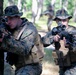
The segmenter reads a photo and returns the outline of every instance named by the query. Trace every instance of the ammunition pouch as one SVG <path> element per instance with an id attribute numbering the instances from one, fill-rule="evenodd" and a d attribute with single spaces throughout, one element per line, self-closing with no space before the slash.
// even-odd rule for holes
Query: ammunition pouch
<path id="1" fill-rule="evenodd" d="M 36 43 L 32 49 L 31 54 L 30 52 L 30 56 L 29 54 L 25 59 L 26 59 L 25 62 L 26 64 L 30 63 L 28 64 L 33 63 L 35 63 L 42 62 L 44 55 L 44 50 L 43 43 L 42 43 L 40 35 L 38 35 L 38 39 Z"/>
<path id="2" fill-rule="evenodd" d="M 38 50 L 36 46 L 35 45 L 32 49 L 31 53 L 29 54 L 31 55 L 26 56 L 25 59 L 25 64 L 38 63 L 39 61 L 37 50 L 38 52 Z"/>

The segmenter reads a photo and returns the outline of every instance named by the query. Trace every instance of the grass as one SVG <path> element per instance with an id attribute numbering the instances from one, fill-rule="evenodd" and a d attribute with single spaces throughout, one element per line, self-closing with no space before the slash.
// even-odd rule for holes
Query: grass
<path id="1" fill-rule="evenodd" d="M 55 63 L 53 61 L 52 54 L 52 50 L 50 49 L 45 48 L 44 50 L 45 54 L 43 62 L 47 62 L 46 61 L 49 63 Z"/>
<path id="2" fill-rule="evenodd" d="M 52 54 L 52 50 L 50 49 L 45 48 L 45 55 L 43 61 L 43 68 L 42 75 L 58 75 L 58 73 L 59 69 L 57 65 L 56 66 L 53 60 Z"/>

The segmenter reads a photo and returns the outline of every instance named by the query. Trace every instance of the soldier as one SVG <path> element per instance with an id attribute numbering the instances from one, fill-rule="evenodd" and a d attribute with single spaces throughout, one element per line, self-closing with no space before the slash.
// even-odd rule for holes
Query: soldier
<path id="1" fill-rule="evenodd" d="M 46 8 L 48 9 L 41 14 L 41 15 L 45 15 L 48 16 L 47 25 L 48 31 L 52 30 L 51 29 L 51 27 L 53 20 L 54 14 L 54 10 L 52 6 L 53 5 L 50 5 Z"/>
<path id="2" fill-rule="evenodd" d="M 55 44 L 55 49 L 52 54 L 53 54 L 54 59 L 55 63 L 59 66 L 59 75 L 76 75 L 76 58 L 75 60 L 76 54 L 76 48 L 75 47 L 76 43 L 73 47 L 73 48 L 69 45 L 66 43 L 66 39 L 64 36 L 62 40 L 60 40 L 60 35 L 56 34 L 57 35 L 52 35 L 51 31 L 48 33 L 43 37 L 42 38 L 43 43 L 45 47 L 53 43 L 54 42 L 58 44 Z M 71 15 L 70 17 L 66 10 L 62 8 L 62 9 L 57 11 L 56 14 L 55 19 L 54 17 L 54 22 L 55 20 L 58 25 L 59 25 L 60 22 L 61 24 L 66 26 L 65 30 L 69 31 L 67 32 L 69 33 L 74 30 L 76 30 L 76 27 L 74 27 L 70 25 L 68 25 L 69 20 L 73 17 Z M 76 34 L 72 35 L 75 37 L 73 38 L 76 38 Z M 67 49 L 66 47 L 67 45 Z"/>
<path id="3" fill-rule="evenodd" d="M 41 43 L 40 36 L 39 37 L 38 32 L 35 26 L 25 18 L 19 18 L 21 17 L 23 13 L 21 12 L 19 12 L 18 7 L 15 5 L 10 6 L 6 7 L 4 11 L 4 15 L 7 19 L 7 23 L 8 31 L 10 31 L 10 33 L 3 34 L 2 38 L 0 40 L 1 43 L 1 47 L 0 48 L 4 49 L 3 50 L 7 51 L 7 62 L 12 66 L 13 64 L 16 68 L 15 73 L 15 75 L 40 75 L 42 72 L 42 67 L 41 62 L 44 55 L 45 54 L 41 51 L 43 50 L 39 48 L 39 47 Z M 43 49 L 43 44 L 42 47 Z"/>

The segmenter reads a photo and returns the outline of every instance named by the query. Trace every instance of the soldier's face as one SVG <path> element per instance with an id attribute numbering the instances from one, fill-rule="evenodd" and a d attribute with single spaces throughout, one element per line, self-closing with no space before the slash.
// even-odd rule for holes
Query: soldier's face
<path id="1" fill-rule="evenodd" d="M 69 19 L 57 19 L 56 21 L 57 23 L 60 22 L 67 27 L 68 25 Z"/>
<path id="2" fill-rule="evenodd" d="M 18 19 L 15 17 L 7 17 L 8 21 L 7 20 L 7 25 L 11 28 L 9 29 L 13 29 L 17 27 Z"/>

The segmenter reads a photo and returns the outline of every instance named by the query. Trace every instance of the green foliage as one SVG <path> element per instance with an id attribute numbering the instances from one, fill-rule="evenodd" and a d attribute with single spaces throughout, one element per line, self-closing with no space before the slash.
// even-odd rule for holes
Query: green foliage
<path id="1" fill-rule="evenodd" d="M 49 63 L 54 63 L 52 55 L 52 51 L 49 47 L 49 49 L 46 48 L 44 49 L 45 53 L 44 60 L 42 61 L 46 62 L 47 61 Z"/>
<path id="2" fill-rule="evenodd" d="M 48 6 L 51 2 L 51 0 L 44 0 L 44 6 Z"/>
<path id="3" fill-rule="evenodd" d="M 24 16 L 31 19 L 32 18 L 32 14 L 31 10 L 32 6 L 32 0 L 22 0 L 22 10 L 26 5 L 26 9 L 27 9 L 23 16 Z M 74 11 L 74 10 L 76 7 L 75 8 L 76 4 L 76 0 L 72 1 L 73 0 L 68 0 L 68 7 L 68 11 L 70 15 L 73 15 Z M 44 17 L 40 18 L 38 22 L 36 22 L 36 26 L 37 26 L 39 30 L 41 24 L 42 25 L 46 25 L 47 23 L 47 17 L 43 16 Z M 43 9 L 48 9 L 47 8 L 47 7 L 51 2 L 53 0 L 44 0 L 43 5 Z M 61 0 L 56 0 L 55 5 L 55 9 L 54 10 L 56 11 L 61 8 L 60 1 Z M 8 7 L 7 3 L 8 5 L 8 0 L 4 0 L 4 10 L 7 5 Z M 16 5 L 18 4 L 18 0 L 13 0 Z M 56 25 L 54 21 L 53 26 L 55 26 Z M 62 0 L 63 3 L 65 0 Z M 73 21 L 72 19 L 71 23 Z M 27 12 L 27 10 L 28 10 L 28 11 Z M 45 10 L 43 10 L 43 11 L 44 11 Z M 66 0 L 66 1 L 67 1 L 67 0 Z"/>
<path id="4" fill-rule="evenodd" d="M 73 1 L 69 0 L 68 3 L 68 10 L 70 15 L 73 15 L 74 7 Z M 71 10 L 70 11 L 70 9 L 71 9 Z"/>
<path id="5" fill-rule="evenodd" d="M 73 1 L 69 0 L 68 1 L 68 8 L 69 14 L 73 15 L 73 12 L 76 4 L 76 0 Z M 29 10 L 32 8 L 32 0 L 22 0 L 22 9 L 23 9 L 25 5 L 26 7 L 26 9 Z M 62 3 L 66 0 L 56 0 L 55 5 L 55 11 L 56 11 L 62 7 L 62 5 L 60 5 L 60 1 L 62 1 Z M 46 9 L 49 4 L 50 4 L 52 0 L 44 0 L 43 5 L 43 9 Z M 4 0 L 4 8 L 7 6 L 8 2 L 8 0 Z M 18 0 L 13 0 L 16 5 L 18 4 Z M 71 9 L 71 10 L 70 11 L 70 9 Z"/>
<path id="6" fill-rule="evenodd" d="M 17 5 L 18 4 L 18 0 L 13 0 L 16 2 L 13 2 Z"/>
<path id="7" fill-rule="evenodd" d="M 4 6 L 3 6 L 5 10 L 6 5 L 7 7 L 8 0 L 4 0 Z"/>
<path id="8" fill-rule="evenodd" d="M 57 10 L 61 8 L 60 4 L 60 0 L 56 0 L 55 5 L 55 9 Z"/>
<path id="9" fill-rule="evenodd" d="M 26 0 L 26 6 L 28 10 L 30 10 L 32 6 L 32 0 Z"/>

